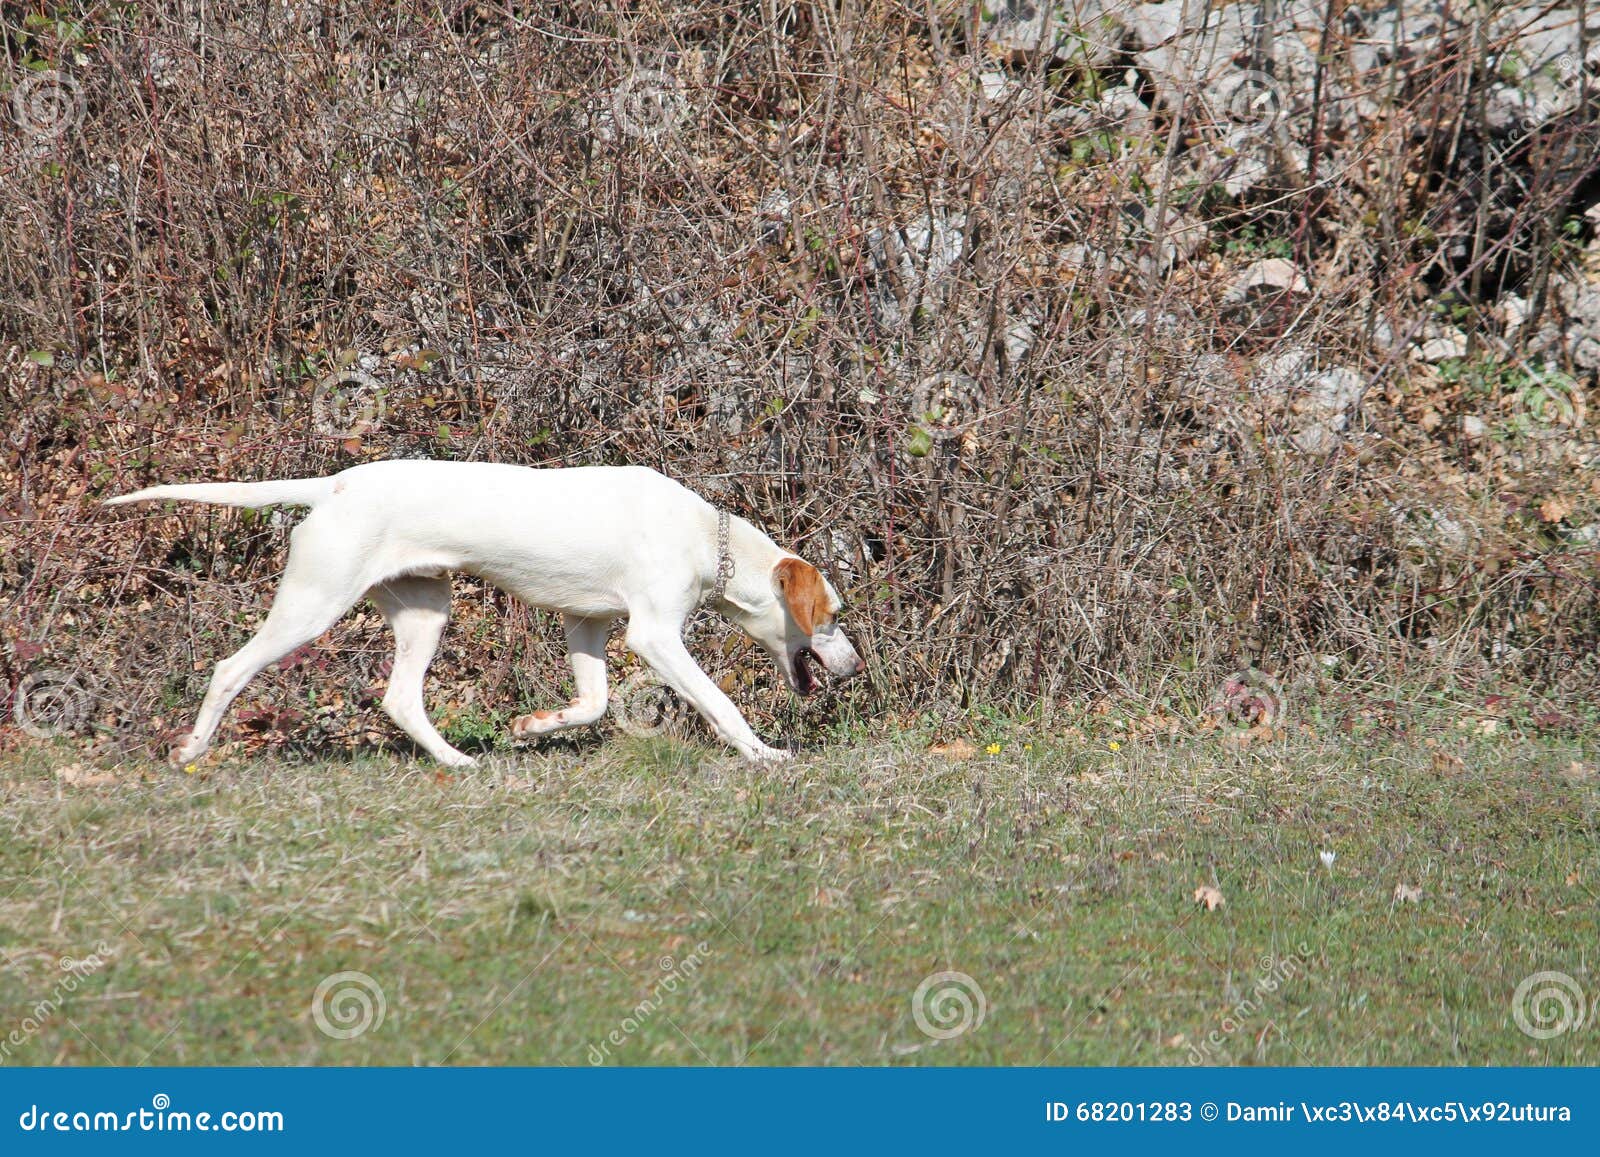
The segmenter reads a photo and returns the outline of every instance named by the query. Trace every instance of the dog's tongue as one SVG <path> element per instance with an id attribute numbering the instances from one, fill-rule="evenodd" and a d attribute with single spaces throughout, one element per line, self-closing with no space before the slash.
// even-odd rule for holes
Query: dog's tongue
<path id="1" fill-rule="evenodd" d="M 800 693 L 805 696 L 809 695 L 815 690 L 816 682 L 808 663 L 809 654 L 803 650 L 796 653 L 794 663 L 797 687 Z"/>

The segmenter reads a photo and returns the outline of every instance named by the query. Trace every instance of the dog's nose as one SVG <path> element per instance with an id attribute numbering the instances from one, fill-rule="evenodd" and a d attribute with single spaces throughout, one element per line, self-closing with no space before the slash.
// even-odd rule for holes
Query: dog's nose
<path id="1" fill-rule="evenodd" d="M 866 663 L 858 656 L 855 660 L 852 675 L 860 675 L 866 671 Z"/>

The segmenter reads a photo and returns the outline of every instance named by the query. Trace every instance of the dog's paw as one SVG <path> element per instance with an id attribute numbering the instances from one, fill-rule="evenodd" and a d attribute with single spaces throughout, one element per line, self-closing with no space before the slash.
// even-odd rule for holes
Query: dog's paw
<path id="1" fill-rule="evenodd" d="M 513 738 L 522 738 L 546 734 L 562 727 L 564 723 L 560 712 L 540 711 L 513 718 L 510 727 Z"/>
<path id="2" fill-rule="evenodd" d="M 207 745 L 196 743 L 192 738 L 170 749 L 167 758 L 168 765 L 177 770 L 184 770 L 204 755 L 207 749 Z"/>
<path id="3" fill-rule="evenodd" d="M 452 751 L 438 757 L 438 762 L 447 767 L 463 769 L 479 767 L 479 761 L 458 751 Z"/>
<path id="4" fill-rule="evenodd" d="M 744 753 L 746 759 L 753 763 L 759 764 L 788 762 L 794 760 L 794 754 L 789 751 L 768 746 L 763 746 Z"/>

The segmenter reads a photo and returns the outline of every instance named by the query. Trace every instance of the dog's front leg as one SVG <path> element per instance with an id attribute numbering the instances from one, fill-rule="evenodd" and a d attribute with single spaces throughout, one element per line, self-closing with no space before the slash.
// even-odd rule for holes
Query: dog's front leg
<path id="1" fill-rule="evenodd" d="M 636 615 L 629 620 L 627 644 L 670 685 L 705 717 L 719 737 L 737 749 L 744 757 L 753 761 L 777 761 L 792 758 L 789 752 L 773 748 L 761 741 L 732 702 L 703 671 L 686 649 L 677 630 L 657 620 Z"/>

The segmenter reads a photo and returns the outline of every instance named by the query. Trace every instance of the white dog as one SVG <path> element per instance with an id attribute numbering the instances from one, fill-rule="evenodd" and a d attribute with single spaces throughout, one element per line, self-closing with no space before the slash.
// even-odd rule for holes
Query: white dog
<path id="1" fill-rule="evenodd" d="M 532 606 L 561 611 L 577 693 L 567 708 L 515 718 L 514 735 L 538 735 L 595 722 L 607 711 L 606 638 L 614 619 L 627 616 L 627 644 L 709 721 L 716 733 L 750 759 L 781 759 L 788 755 L 763 743 L 731 702 L 689 655 L 681 639 L 685 619 L 705 602 L 750 634 L 775 660 L 792 690 L 806 696 L 816 688 L 808 657 L 843 679 L 866 668 L 835 621 L 841 600 L 818 570 L 775 544 L 751 523 L 718 510 L 675 481 L 644 467 L 535 469 L 507 465 L 422 461 L 389 461 L 358 466 L 327 478 L 158 486 L 108 500 L 110 504 L 170 498 L 254 509 L 279 504 L 310 506 L 312 511 L 294 530 L 279 593 L 260 631 L 236 653 L 218 663 L 190 737 L 171 754 L 176 763 L 189 763 L 204 754 L 226 708 L 254 675 L 325 631 L 365 593 L 396 634 L 396 655 L 382 707 L 433 758 L 456 767 L 474 763 L 439 734 L 426 715 L 422 683 L 448 619 L 451 569 L 479 576 Z"/>

